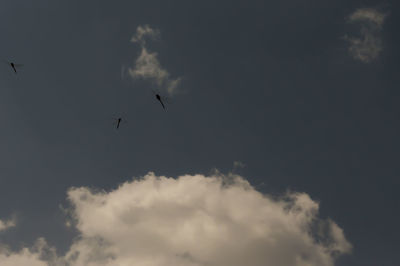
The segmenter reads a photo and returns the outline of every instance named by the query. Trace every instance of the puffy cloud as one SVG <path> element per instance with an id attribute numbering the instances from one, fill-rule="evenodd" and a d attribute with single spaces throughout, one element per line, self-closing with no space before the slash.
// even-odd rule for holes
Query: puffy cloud
<path id="1" fill-rule="evenodd" d="M 318 218 L 319 204 L 304 193 L 288 193 L 279 199 L 256 191 L 245 179 L 236 175 L 224 176 L 217 173 L 208 177 L 201 175 L 187 175 L 176 178 L 159 177 L 150 173 L 140 179 L 125 183 L 111 191 L 94 191 L 86 187 L 72 188 L 67 192 L 74 220 L 73 224 L 80 233 L 65 256 L 56 259 L 54 250 L 48 248 L 43 240 L 40 248 L 33 250 L 25 249 L 18 253 L 5 255 L 0 251 L 0 265 L 45 265 L 42 261 L 48 261 L 46 265 L 75 266 L 126 266 L 130 265 L 149 266 L 198 266 L 202 265 L 231 266 L 267 266 L 332 266 L 337 256 L 350 252 L 352 246 L 346 239 L 341 228 L 331 220 L 322 220 Z M 12 261 L 11 257 L 20 259 L 19 263 L 2 264 Z M 32 260 L 31 264 L 22 259 Z"/>
<path id="2" fill-rule="evenodd" d="M 166 70 L 161 67 L 157 57 L 157 53 L 149 53 L 146 48 L 142 48 L 142 51 L 135 63 L 135 68 L 128 70 L 130 75 L 134 78 L 152 79 L 155 80 L 160 87 L 166 79 L 167 80 L 170 74 Z"/>
<path id="3" fill-rule="evenodd" d="M 39 253 L 33 253 L 26 248 L 25 248 L 20 251 L 21 252 L 15 253 L 10 252 L 8 253 L 3 253 L 5 252 L 0 253 L 0 262 L 2 266 L 17 266 L 21 265 L 40 266 L 48 266 L 47 262 L 39 259 Z"/>
<path id="4" fill-rule="evenodd" d="M 23 265 L 36 266 L 59 266 L 66 265 L 62 263 L 64 262 L 58 261 L 54 248 L 49 247 L 44 239 L 40 237 L 36 242 L 31 249 L 26 248 L 22 248 L 19 252 L 13 252 L 6 247 L 0 247 L 0 265 L 5 266 L 19 266 Z"/>
<path id="5" fill-rule="evenodd" d="M 361 25 L 360 33 L 360 37 L 351 37 L 345 36 L 345 38 L 349 43 L 349 51 L 354 58 L 363 62 L 366 63 L 370 62 L 379 57 L 382 50 L 382 41 L 380 35 L 384 21 L 387 15 L 375 9 L 369 8 L 362 8 L 357 10 L 349 16 L 348 21 L 350 23 L 357 23 Z"/>
<path id="6" fill-rule="evenodd" d="M 239 176 L 226 177 L 219 175 L 207 177 L 201 175 L 189 176 L 182 176 L 176 179 L 156 176 L 150 173 L 142 179 L 126 183 L 111 192 L 94 192 L 87 188 L 73 188 L 68 193 L 68 197 L 73 206 L 77 228 L 81 233 L 80 239 L 71 248 L 66 258 L 75 265 L 158 265 L 162 266 L 183 265 L 216 265 L 220 266 L 231 265 L 275 265 L 280 266 L 291 265 L 333 265 L 336 256 L 351 251 L 351 246 L 345 238 L 342 230 L 333 221 L 323 222 L 317 218 L 319 204 L 303 193 L 290 193 L 279 200 L 257 192 L 249 183 Z M 316 238 L 312 232 L 314 225 L 320 223 L 325 223 L 325 230 L 319 233 L 320 237 Z"/>
<path id="7" fill-rule="evenodd" d="M 147 25 L 142 26 L 138 26 L 136 33 L 131 40 L 132 42 L 141 44 L 142 48 L 139 56 L 136 60 L 133 68 L 129 68 L 128 71 L 129 75 L 134 79 L 144 79 L 152 81 L 156 84 L 159 90 L 163 90 L 171 96 L 177 92 L 177 89 L 181 82 L 181 78 L 174 79 L 170 78 L 170 73 L 166 69 L 162 67 L 158 59 L 158 54 L 155 52 L 149 52 L 146 46 L 146 42 L 145 40 L 147 37 L 154 40 L 158 38 L 160 34 L 158 29 L 154 29 Z"/>
<path id="8" fill-rule="evenodd" d="M 15 217 L 14 218 L 4 221 L 5 220 L 0 220 L 0 232 L 3 231 L 4 231 L 12 227 L 15 227 L 16 224 Z"/>

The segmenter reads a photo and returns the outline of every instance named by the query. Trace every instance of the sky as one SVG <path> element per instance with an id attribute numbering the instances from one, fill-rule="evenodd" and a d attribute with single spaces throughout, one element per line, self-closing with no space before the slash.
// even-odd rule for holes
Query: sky
<path id="1" fill-rule="evenodd" d="M 18 0 L 0 2 L 0 120 L 0 265 L 68 266 L 127 265 L 169 266 L 198 265 L 351 266 L 399 265 L 399 174 L 399 83 L 399 2 L 394 0 L 382 1 L 362 0 L 252 1 L 160 1 L 83 1 Z M 23 64 L 15 74 L 8 62 Z M 123 122 L 116 130 L 115 119 L 121 117 Z M 166 109 L 156 99 L 155 94 L 160 94 Z"/>

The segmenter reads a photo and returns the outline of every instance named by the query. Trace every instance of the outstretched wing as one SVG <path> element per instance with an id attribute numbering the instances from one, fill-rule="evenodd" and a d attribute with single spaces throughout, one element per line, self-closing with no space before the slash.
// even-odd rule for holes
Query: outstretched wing
<path id="1" fill-rule="evenodd" d="M 160 102 L 164 110 L 165 110 L 165 106 L 162 100 L 160 100 Z"/>

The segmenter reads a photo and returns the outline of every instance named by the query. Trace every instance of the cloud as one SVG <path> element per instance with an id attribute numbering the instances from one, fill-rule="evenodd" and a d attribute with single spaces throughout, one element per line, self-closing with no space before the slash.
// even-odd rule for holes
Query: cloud
<path id="1" fill-rule="evenodd" d="M 6 221 L 2 220 L 0 220 L 0 232 L 3 231 L 4 231 L 10 228 L 15 227 L 16 223 L 15 217 L 13 218 L 12 218 Z"/>
<path id="2" fill-rule="evenodd" d="M 157 57 L 157 53 L 149 53 L 146 48 L 142 48 L 142 51 L 135 63 L 135 68 L 128 70 L 130 75 L 134 78 L 152 79 L 156 81 L 157 85 L 161 86 L 168 78 L 170 74 L 166 70 L 161 67 Z"/>
<path id="3" fill-rule="evenodd" d="M 158 58 L 158 54 L 155 52 L 149 52 L 146 46 L 146 38 L 149 38 L 153 40 L 157 39 L 161 35 L 158 29 L 154 29 L 147 25 L 142 26 L 138 26 L 136 33 L 132 38 L 131 41 L 135 43 L 138 43 L 142 46 L 140 55 L 136 60 L 133 68 L 128 68 L 128 74 L 134 79 L 139 79 L 150 80 L 157 86 L 158 90 L 163 90 L 171 96 L 176 94 L 178 86 L 180 85 L 182 79 L 180 78 L 172 79 L 169 72 L 164 68 L 161 65 Z"/>
<path id="4" fill-rule="evenodd" d="M 355 11 L 349 18 L 350 21 L 353 22 L 363 21 L 375 23 L 374 24 L 379 27 L 382 27 L 386 14 L 380 12 L 372 8 L 360 8 Z"/>
<path id="5" fill-rule="evenodd" d="M 48 247 L 42 238 L 33 249 L 24 249 L 17 253 L 0 252 L 0 265 L 14 266 L 18 265 L 93 266 L 97 265 L 108 266 L 142 265 L 151 266 L 241 266 L 245 265 L 254 266 L 332 266 L 337 256 L 351 252 L 352 247 L 345 237 L 341 228 L 331 220 L 322 220 L 318 218 L 319 204 L 304 193 L 288 193 L 280 198 L 275 198 L 258 192 L 243 178 L 236 175 L 224 176 L 217 173 L 209 177 L 198 175 L 186 175 L 176 178 L 158 177 L 152 172 L 140 179 L 125 183 L 110 192 L 94 191 L 86 187 L 72 188 L 67 192 L 74 220 L 74 225 L 80 234 L 64 256 L 56 257 L 54 249 Z"/>
<path id="6" fill-rule="evenodd" d="M 19 252 L 17 253 L 11 253 L 13 252 L 6 253 L 3 251 L 0 255 L 0 262 L 2 266 L 17 266 L 21 265 L 40 266 L 48 266 L 47 262 L 39 258 L 40 254 L 35 252 L 33 253 L 29 250 L 26 247 Z"/>
<path id="7" fill-rule="evenodd" d="M 239 161 L 234 161 L 233 165 L 234 169 L 238 169 L 243 168 L 246 166 L 243 162 Z"/>
<path id="8" fill-rule="evenodd" d="M 360 25 L 360 36 L 356 37 L 351 37 L 345 36 L 345 38 L 349 43 L 349 52 L 354 58 L 363 62 L 368 63 L 378 58 L 383 49 L 381 37 L 381 32 L 385 19 L 387 15 L 375 9 L 371 8 L 359 8 L 354 13 L 349 16 L 348 21 L 350 23 L 356 23 Z"/>
<path id="9" fill-rule="evenodd" d="M 64 261 L 59 261 L 56 255 L 55 249 L 48 246 L 46 242 L 43 238 L 39 238 L 34 245 L 30 248 L 23 248 L 17 252 L 13 252 L 5 246 L 0 247 L 0 265 L 5 266 L 19 266 L 23 265 L 36 266 L 68 266 L 62 262 Z"/>
<path id="10" fill-rule="evenodd" d="M 145 38 L 147 37 L 153 40 L 159 38 L 160 34 L 159 30 L 151 28 L 149 25 L 143 25 L 145 26 L 140 25 L 137 27 L 136 34 L 131 38 L 131 42 L 138 43 L 142 45 L 145 45 L 146 43 Z"/>

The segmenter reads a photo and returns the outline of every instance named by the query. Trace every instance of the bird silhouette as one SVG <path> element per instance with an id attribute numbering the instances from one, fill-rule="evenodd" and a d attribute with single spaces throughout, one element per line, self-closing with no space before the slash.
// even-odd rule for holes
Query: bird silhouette
<path id="1" fill-rule="evenodd" d="M 17 68 L 21 67 L 24 65 L 22 64 L 17 64 L 13 62 L 10 62 L 6 61 L 7 64 L 12 68 L 16 75 L 17 73 Z"/>
<path id="2" fill-rule="evenodd" d="M 122 121 L 122 117 L 117 117 L 119 118 L 114 118 L 115 121 L 114 122 L 115 126 L 116 124 L 116 129 L 119 129 L 120 126 Z"/>
<path id="3" fill-rule="evenodd" d="M 156 97 L 157 101 L 159 101 L 164 110 L 166 110 L 166 108 L 164 102 L 165 102 L 170 103 L 168 102 L 169 100 L 169 99 L 165 97 L 160 95 L 160 93 L 154 90 L 152 90 L 155 97 Z"/>
<path id="4" fill-rule="evenodd" d="M 156 98 L 161 104 L 164 110 L 165 110 L 165 106 L 159 94 L 156 94 Z"/>

